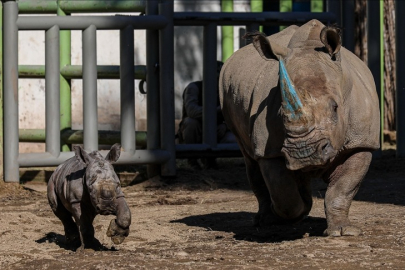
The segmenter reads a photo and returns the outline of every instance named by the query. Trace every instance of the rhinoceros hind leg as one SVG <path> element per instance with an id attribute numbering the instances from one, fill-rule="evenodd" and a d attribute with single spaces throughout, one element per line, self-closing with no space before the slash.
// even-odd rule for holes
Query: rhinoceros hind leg
<path id="1" fill-rule="evenodd" d="M 328 228 L 325 230 L 324 235 L 331 236 L 357 236 L 361 234 L 361 229 L 351 225 L 348 215 L 350 206 L 354 196 L 355 196 L 366 173 L 367 173 L 372 156 L 371 152 L 365 151 L 354 153 L 348 158 L 340 162 L 333 171 L 329 172 L 325 177 L 329 182 L 325 197 L 325 211 L 327 220 Z"/>

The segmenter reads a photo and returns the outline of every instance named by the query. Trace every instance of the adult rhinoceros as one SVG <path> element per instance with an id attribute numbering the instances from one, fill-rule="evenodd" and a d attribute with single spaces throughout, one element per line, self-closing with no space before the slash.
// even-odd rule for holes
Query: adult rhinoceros
<path id="1" fill-rule="evenodd" d="M 325 197 L 325 211 L 328 225 L 324 234 L 330 236 L 359 235 L 362 231 L 350 223 L 348 216 L 350 205 L 369 167 L 372 156 L 372 151 L 379 148 L 379 106 L 373 77 L 367 66 L 351 52 L 341 46 L 340 30 L 333 27 L 326 27 L 319 21 L 313 20 L 300 27 L 291 26 L 276 34 L 266 37 L 260 33 L 251 34 L 252 44 L 244 47 L 234 53 L 223 66 L 220 79 L 220 98 L 224 117 L 231 130 L 236 136 L 245 160 L 248 176 L 252 189 L 258 200 L 259 210 L 255 218 L 255 225 L 298 221 L 310 212 L 312 205 L 310 182 L 312 178 L 322 178 L 328 185 Z"/>

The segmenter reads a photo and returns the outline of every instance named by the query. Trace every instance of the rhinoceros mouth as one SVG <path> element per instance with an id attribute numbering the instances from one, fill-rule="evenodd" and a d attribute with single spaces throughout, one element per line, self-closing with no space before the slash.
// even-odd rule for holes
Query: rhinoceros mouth
<path id="1" fill-rule="evenodd" d="M 306 168 L 322 167 L 328 164 L 331 159 L 335 156 L 337 152 L 332 146 L 328 139 L 321 139 L 316 141 L 300 140 L 292 140 L 287 138 L 284 143 L 283 147 L 281 151 L 286 159 L 286 165 L 288 169 L 293 170 L 305 169 Z"/>

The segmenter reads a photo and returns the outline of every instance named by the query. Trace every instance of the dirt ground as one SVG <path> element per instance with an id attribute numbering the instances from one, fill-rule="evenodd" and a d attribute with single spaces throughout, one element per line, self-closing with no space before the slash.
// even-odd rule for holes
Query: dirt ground
<path id="1" fill-rule="evenodd" d="M 24 185 L 0 183 L 0 269 L 357 269 L 405 269 L 405 159 L 396 159 L 393 151 L 384 151 L 382 158 L 374 159 L 371 168 L 352 205 L 350 215 L 353 223 L 363 229 L 364 234 L 358 237 L 323 237 L 322 233 L 327 226 L 323 209 L 324 183 L 314 181 L 313 188 L 314 206 L 308 218 L 294 225 L 257 228 L 252 226 L 252 220 L 258 206 L 247 182 L 244 164 L 241 158 L 219 159 L 219 170 L 207 170 L 196 173 L 187 166 L 185 161 L 178 161 L 178 178 L 165 180 L 155 178 L 123 188 L 133 216 L 130 235 L 121 245 L 115 246 L 105 234 L 112 216 L 98 216 L 94 223 L 97 238 L 107 250 L 96 251 L 89 249 L 79 253 L 65 248 L 62 224 L 53 214 L 47 202 L 44 182 L 30 182 Z"/>

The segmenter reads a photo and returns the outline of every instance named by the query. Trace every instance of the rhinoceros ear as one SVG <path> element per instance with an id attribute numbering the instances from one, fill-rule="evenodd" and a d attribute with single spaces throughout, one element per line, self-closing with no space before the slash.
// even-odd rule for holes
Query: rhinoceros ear
<path id="1" fill-rule="evenodd" d="M 80 146 L 74 146 L 73 148 L 75 155 L 78 159 L 86 164 L 89 164 L 92 159 L 88 153 Z"/>
<path id="2" fill-rule="evenodd" d="M 120 153 L 121 147 L 119 143 L 115 143 L 111 148 L 105 159 L 109 162 L 112 163 L 116 162 L 119 158 L 120 157 Z"/>
<path id="3" fill-rule="evenodd" d="M 247 33 L 242 37 L 246 39 L 251 38 L 254 46 L 261 56 L 263 58 L 266 60 L 278 60 L 287 56 L 289 49 L 281 46 L 276 43 L 272 42 L 269 41 L 264 34 L 258 31 L 251 33 Z"/>
<path id="4" fill-rule="evenodd" d="M 320 34 L 320 39 L 325 46 L 326 50 L 332 58 L 336 58 L 334 57 L 339 53 L 341 46 L 342 43 L 340 29 L 336 27 L 325 26 L 322 30 Z"/>

